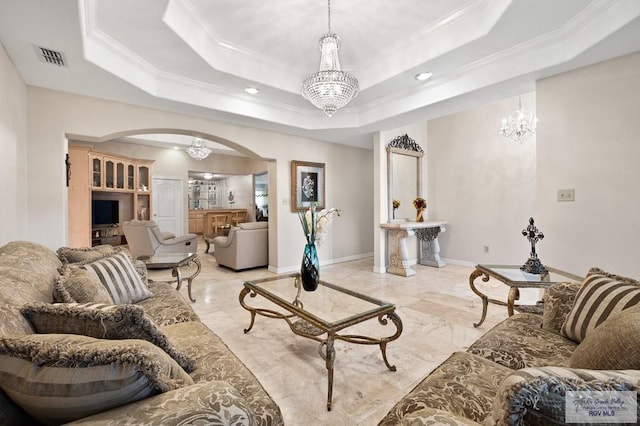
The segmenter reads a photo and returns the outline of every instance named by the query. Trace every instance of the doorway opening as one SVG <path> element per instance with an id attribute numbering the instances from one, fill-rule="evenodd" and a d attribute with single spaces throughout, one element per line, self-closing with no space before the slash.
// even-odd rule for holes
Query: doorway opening
<path id="1" fill-rule="evenodd" d="M 268 172 L 253 174 L 254 197 L 255 211 L 255 221 L 268 221 Z"/>

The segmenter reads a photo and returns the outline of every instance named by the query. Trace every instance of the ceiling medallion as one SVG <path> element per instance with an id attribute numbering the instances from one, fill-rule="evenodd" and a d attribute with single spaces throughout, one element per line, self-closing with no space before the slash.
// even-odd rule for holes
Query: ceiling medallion
<path id="1" fill-rule="evenodd" d="M 515 113 L 507 118 L 503 118 L 501 122 L 501 126 L 499 131 L 500 135 L 507 139 L 511 139 L 516 142 L 521 143 L 528 139 L 533 134 L 535 134 L 538 119 L 534 116 L 533 112 L 528 113 L 522 109 L 521 103 L 521 99 L 519 96 L 519 102 L 518 109 Z"/>
<path id="2" fill-rule="evenodd" d="M 343 107 L 356 97 L 359 91 L 358 80 L 351 74 L 341 70 L 338 52 L 340 48 L 340 43 L 338 35 L 331 32 L 330 9 L 330 0 L 328 0 L 328 32 L 319 39 L 319 49 L 321 53 L 319 71 L 305 77 L 302 83 L 302 96 L 318 108 L 323 110 L 330 118 L 338 109 Z"/>
<path id="3" fill-rule="evenodd" d="M 205 140 L 198 137 L 194 137 L 193 141 L 191 146 L 187 147 L 185 150 L 189 156 L 197 160 L 201 160 L 206 158 L 213 151 L 205 145 Z"/>

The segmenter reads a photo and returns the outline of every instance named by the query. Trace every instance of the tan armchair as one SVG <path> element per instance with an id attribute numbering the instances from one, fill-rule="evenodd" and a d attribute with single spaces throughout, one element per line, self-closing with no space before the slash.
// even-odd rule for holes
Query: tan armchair
<path id="1" fill-rule="evenodd" d="M 237 270 L 252 268 L 256 267 L 267 266 L 269 262 L 268 255 L 268 222 L 251 222 L 247 223 L 240 223 L 238 227 L 232 227 L 227 237 L 217 237 L 213 239 L 215 257 L 217 262 L 221 266 L 225 266 Z"/>
<path id="2" fill-rule="evenodd" d="M 176 237 L 174 234 L 167 232 L 162 232 L 154 221 L 146 220 L 132 220 L 123 223 L 123 230 L 131 253 L 134 258 L 138 258 L 142 256 L 151 256 L 157 253 L 193 253 L 197 252 L 197 237 L 194 233 Z"/>

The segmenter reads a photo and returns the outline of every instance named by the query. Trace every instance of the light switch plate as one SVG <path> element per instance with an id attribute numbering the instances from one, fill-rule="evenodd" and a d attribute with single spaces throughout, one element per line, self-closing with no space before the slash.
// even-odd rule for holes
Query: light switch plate
<path id="1" fill-rule="evenodd" d="M 575 190 L 576 189 L 573 188 L 569 189 L 559 189 L 557 192 L 557 200 L 560 201 L 575 201 Z"/>

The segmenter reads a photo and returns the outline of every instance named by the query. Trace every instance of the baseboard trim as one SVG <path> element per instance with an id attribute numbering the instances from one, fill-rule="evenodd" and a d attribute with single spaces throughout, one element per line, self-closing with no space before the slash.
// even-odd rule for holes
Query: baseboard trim
<path id="1" fill-rule="evenodd" d="M 474 268 L 477 264 L 478 263 L 466 261 L 453 259 L 446 258 L 442 258 L 442 260 L 449 264 L 463 266 Z"/>
<path id="2" fill-rule="evenodd" d="M 320 267 L 325 266 L 333 264 L 342 263 L 357 260 L 369 258 L 373 257 L 373 253 L 366 253 L 355 255 L 332 259 L 325 259 L 320 261 Z M 300 268 L 300 265 L 289 266 L 283 267 L 278 268 L 270 265 L 268 268 L 269 271 L 278 274 L 285 274 L 290 273 L 299 272 Z"/>

